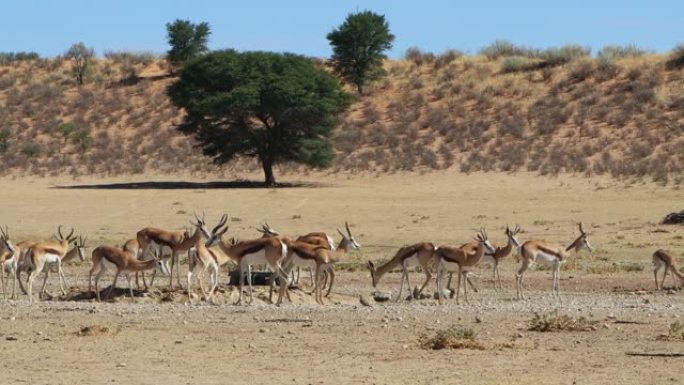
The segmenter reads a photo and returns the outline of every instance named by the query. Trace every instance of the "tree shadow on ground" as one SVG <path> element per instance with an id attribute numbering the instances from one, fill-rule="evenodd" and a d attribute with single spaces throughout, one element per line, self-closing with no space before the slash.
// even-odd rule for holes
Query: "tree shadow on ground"
<path id="1" fill-rule="evenodd" d="M 278 183 L 274 186 L 268 186 L 263 182 L 259 181 L 241 180 L 236 181 L 189 182 L 185 181 L 148 181 L 117 183 L 90 184 L 70 185 L 61 185 L 53 186 L 54 189 L 92 189 L 115 190 L 166 190 L 189 189 L 245 189 L 276 188 L 288 188 L 327 187 L 327 185 L 319 183 L 303 182 L 294 182 Z"/>

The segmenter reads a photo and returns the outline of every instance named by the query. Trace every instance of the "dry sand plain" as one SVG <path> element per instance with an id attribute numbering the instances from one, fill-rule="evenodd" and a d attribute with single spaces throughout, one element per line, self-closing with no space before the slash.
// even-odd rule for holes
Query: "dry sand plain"
<path id="1" fill-rule="evenodd" d="M 329 305 L 317 306 L 303 291 L 293 291 L 294 303 L 277 308 L 267 304 L 261 288 L 253 306 L 230 306 L 236 290 L 224 286 L 215 304 L 189 305 L 183 292 L 168 294 L 159 288 L 134 299 L 119 297 L 113 302 L 97 304 L 89 300 L 69 301 L 58 298 L 30 305 L 22 294 L 18 301 L 2 300 L 0 342 L 4 354 L 2 383 L 61 384 L 129 383 L 347 384 L 533 383 L 550 384 L 661 384 L 682 382 L 684 358 L 650 358 L 626 356 L 629 351 L 684 352 L 684 341 L 664 338 L 671 323 L 684 320 L 684 292 L 654 292 L 649 257 L 659 246 L 674 250 L 682 266 L 684 228 L 657 225 L 665 213 L 681 209 L 684 191 L 645 183 L 629 185 L 605 179 L 562 178 L 548 179 L 526 175 L 433 173 L 428 175 L 356 176 L 325 176 L 321 187 L 280 189 L 78 190 L 55 189 L 50 186 L 75 183 L 67 180 L 3 180 L 0 195 L 0 222 L 9 225 L 14 238 L 48 237 L 60 222 L 90 236 L 90 245 L 120 243 L 146 225 L 181 228 L 195 209 L 213 220 L 225 211 L 231 218 L 229 233 L 243 239 L 256 236 L 253 226 L 263 220 L 287 234 L 316 230 L 332 231 L 347 219 L 363 249 L 347 257 Z M 484 225 L 495 242 L 504 242 L 503 225 L 519 223 L 524 229 L 520 239 L 543 238 L 566 244 L 573 239 L 579 219 L 585 223 L 597 252 L 571 260 L 561 274 L 562 304 L 549 296 L 550 272 L 534 269 L 528 273 L 529 300 L 514 301 L 513 274 L 515 263 L 513 257 L 503 263 L 504 292 L 493 292 L 489 269 L 483 267 L 476 278 L 481 292 L 472 295 L 470 304 L 439 306 L 431 299 L 395 304 L 360 305 L 358 297 L 373 290 L 363 261 L 387 259 L 400 245 L 426 240 L 438 243 L 462 243 Z M 474 330 L 485 350 L 423 350 L 418 343 L 419 335 L 457 324 Z M 543 333 L 526 330 L 534 312 L 554 311 L 598 321 L 596 331 Z M 82 298 L 87 282 L 88 263 L 65 266 L 72 289 L 68 298 Z M 389 274 L 379 286 L 396 290 L 400 274 Z M 109 183 L 123 180 L 81 180 L 76 183 Z M 50 279 L 49 291 L 57 294 L 56 280 Z M 412 274 L 413 286 L 421 280 L 422 273 Z"/>

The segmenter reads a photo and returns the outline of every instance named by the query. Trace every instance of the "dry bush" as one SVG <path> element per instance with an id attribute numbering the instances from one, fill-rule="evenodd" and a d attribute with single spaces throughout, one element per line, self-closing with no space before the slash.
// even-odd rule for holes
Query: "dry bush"
<path id="1" fill-rule="evenodd" d="M 515 56 L 520 56 L 533 58 L 539 56 L 540 51 L 536 49 L 517 45 L 505 40 L 497 40 L 490 45 L 480 49 L 480 53 L 489 59 L 494 60 L 502 57 Z"/>
<path id="2" fill-rule="evenodd" d="M 432 53 L 423 51 L 416 47 L 409 47 L 404 54 L 404 58 L 414 63 L 418 68 L 424 64 L 428 64 L 432 63 L 436 60 L 436 56 Z"/>
<path id="3" fill-rule="evenodd" d="M 684 322 L 676 321 L 669 325 L 668 331 L 668 335 L 669 339 L 675 340 L 684 341 Z"/>
<path id="4" fill-rule="evenodd" d="M 419 345 L 424 349 L 436 350 L 449 349 L 464 349 L 485 350 L 484 346 L 479 342 L 477 340 L 476 332 L 472 329 L 454 325 L 445 329 L 437 330 L 433 335 L 421 334 L 418 339 Z"/>
<path id="5" fill-rule="evenodd" d="M 589 331 L 596 330 L 597 321 L 590 320 L 584 317 L 575 318 L 567 315 L 560 314 L 556 311 L 543 314 L 535 313 L 533 317 L 528 323 L 528 330 L 540 332 L 554 332 L 567 331 L 571 332 L 582 331 Z"/>
<path id="6" fill-rule="evenodd" d="M 608 45 L 604 47 L 598 52 L 597 57 L 600 59 L 613 60 L 634 57 L 639 57 L 653 52 L 649 50 L 643 49 L 634 44 L 628 45 Z"/>
<path id="7" fill-rule="evenodd" d="M 669 57 L 666 63 L 666 67 L 671 70 L 684 68 L 684 44 L 678 44 L 671 52 Z"/>
<path id="8" fill-rule="evenodd" d="M 458 50 L 451 49 L 446 51 L 437 57 L 434 62 L 434 68 L 437 69 L 447 66 L 459 58 L 463 56 L 462 52 Z"/>

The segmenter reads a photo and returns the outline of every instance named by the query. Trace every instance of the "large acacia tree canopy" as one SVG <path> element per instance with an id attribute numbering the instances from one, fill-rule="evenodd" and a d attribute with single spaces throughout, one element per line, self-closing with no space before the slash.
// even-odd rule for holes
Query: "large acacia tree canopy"
<path id="1" fill-rule="evenodd" d="M 269 172 L 273 164 L 284 161 L 293 161 L 316 167 L 328 167 L 334 158 L 331 135 L 340 115 L 350 104 L 350 96 L 342 90 L 340 83 L 333 75 L 318 67 L 309 59 L 298 55 L 263 52 L 249 52 L 239 53 L 233 50 L 225 50 L 210 53 L 188 63 L 178 81 L 169 88 L 169 96 L 175 105 L 185 109 L 186 115 L 179 128 L 182 132 L 195 135 L 202 147 L 205 155 L 212 157 L 216 163 L 225 163 L 237 155 L 257 156 L 264 167 L 268 184 L 276 183 L 273 175 L 269 181 Z"/>

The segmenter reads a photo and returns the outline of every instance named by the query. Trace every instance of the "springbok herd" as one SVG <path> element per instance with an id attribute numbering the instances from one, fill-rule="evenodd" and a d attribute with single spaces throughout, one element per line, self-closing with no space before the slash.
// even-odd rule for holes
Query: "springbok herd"
<path id="1" fill-rule="evenodd" d="M 332 236 L 324 232 L 314 232 L 294 238 L 284 236 L 266 224 L 257 229 L 263 237 L 246 241 L 224 240 L 223 236 L 228 231 L 227 218 L 224 214 L 210 233 L 204 219 L 195 215 L 192 234 L 188 231 L 170 231 L 148 227 L 137 232 L 136 238 L 126 241 L 122 247 L 100 246 L 92 250 L 92 267 L 89 273 L 89 292 L 93 292 L 92 282 L 94 273 L 94 296 L 100 301 L 99 281 L 105 271 L 115 270 L 114 280 L 105 296 L 110 297 L 120 274 L 125 274 L 132 298 L 131 273 L 136 273 L 136 284 L 140 271 L 144 287 L 148 288 L 144 272 L 153 271 L 150 286 L 158 270 L 170 275 L 169 288 L 175 290 L 174 277 L 181 288 L 179 254 L 187 251 L 188 261 L 187 286 L 188 299 L 192 301 L 193 277 L 197 277 L 204 300 L 210 300 L 218 285 L 220 267 L 232 260 L 238 265 L 240 286 L 238 304 L 243 302 L 243 284 L 246 278 L 249 288 L 249 303 L 252 303 L 252 265 L 267 265 L 272 272 L 269 299 L 277 282 L 280 289 L 276 305 L 281 304 L 285 295 L 289 300 L 289 284 L 295 275 L 293 269 L 308 268 L 312 271 L 312 293 L 317 303 L 323 304 L 323 293 L 327 285 L 327 298 L 334 282 L 334 266 L 346 252 L 360 248 L 346 222 L 344 231 L 337 230 L 342 238 L 336 247 Z M 457 273 L 456 300 L 458 304 L 461 284 L 467 302 L 467 285 L 474 288 L 469 276 L 472 269 L 482 261 L 493 264 L 494 289 L 502 289 L 498 264 L 516 248 L 522 262 L 516 273 L 516 299 L 524 299 L 523 284 L 524 273 L 537 260 L 552 267 L 552 291 L 560 298 L 559 278 L 561 265 L 573 250 L 577 253 L 585 248 L 591 252 L 592 248 L 581 223 L 578 224 L 579 234 L 569 246 L 564 247 L 541 240 L 531 240 L 521 243 L 517 238 L 520 228 L 511 229 L 506 225 L 507 243 L 499 247 L 490 243 L 486 231 L 482 228 L 471 241 L 458 246 L 444 245 L 436 247 L 433 243 L 423 242 L 400 248 L 390 260 L 378 266 L 369 261 L 368 265 L 374 288 L 386 273 L 400 267 L 402 274 L 397 301 L 401 298 L 405 281 L 410 293 L 409 268 L 419 265 L 426 278 L 423 284 L 411 294 L 409 298 L 418 297 L 430 281 L 435 270 L 438 298 L 441 305 L 444 296 L 443 283 L 444 273 L 450 273 L 447 287 L 450 291 L 452 274 Z M 65 295 L 66 280 L 62 267 L 63 263 L 75 258 L 85 261 L 86 238 L 74 235 L 73 229 L 65 237 L 59 225 L 54 240 L 44 241 L 27 240 L 17 243 L 12 241 L 7 227 L 0 229 L 2 244 L 0 255 L 3 296 L 7 296 L 5 271 L 12 280 L 11 298 L 17 299 L 17 282 L 32 303 L 33 280 L 43 271 L 44 277 L 39 296 L 46 294 L 46 283 L 50 271 L 56 267 L 61 293 Z M 668 272 L 672 272 L 676 288 L 684 277 L 676 268 L 674 256 L 666 251 L 658 249 L 652 256 L 656 289 L 661 289 Z M 205 290 L 203 277 L 208 270 L 210 287 Z M 26 289 L 20 278 L 23 271 L 28 273 Z M 664 269 L 662 280 L 658 282 L 658 272 Z M 166 263 L 170 258 L 170 269 Z"/>

